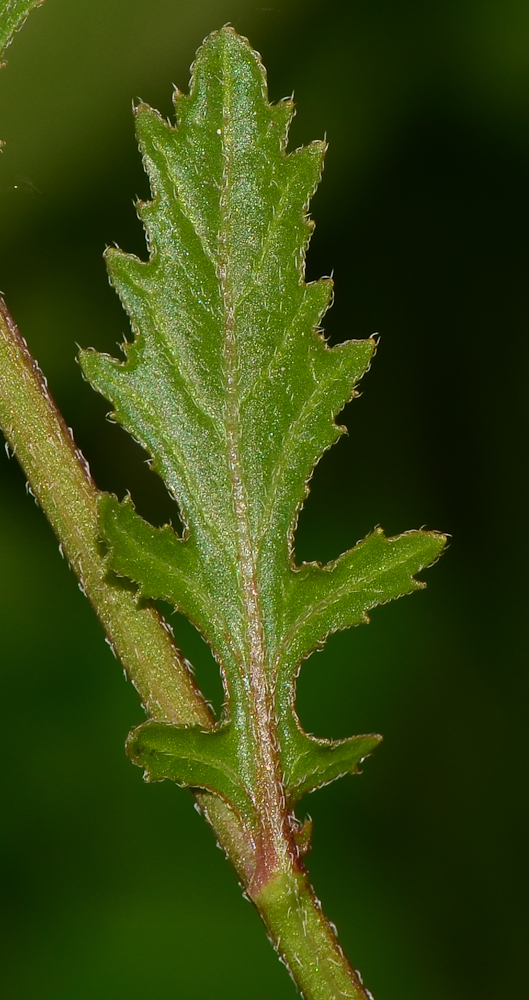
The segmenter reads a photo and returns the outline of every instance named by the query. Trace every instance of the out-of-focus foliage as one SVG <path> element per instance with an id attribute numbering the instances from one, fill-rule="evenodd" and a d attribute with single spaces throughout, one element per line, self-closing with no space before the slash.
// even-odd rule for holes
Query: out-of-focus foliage
<path id="1" fill-rule="evenodd" d="M 43 0 L 0 0 L 0 57 L 9 44 L 16 31 L 21 27 L 31 10 L 43 3 Z"/>
<path id="2" fill-rule="evenodd" d="M 363 778 L 309 799 L 316 832 L 310 870 L 347 947 L 378 1000 L 460 1000 L 524 994 L 527 873 L 525 583 L 527 484 L 524 468 L 528 352 L 529 27 L 523 6 L 513 2 L 414 2 L 288 3 L 264 10 L 246 2 L 141 0 L 48 0 L 10 45 L 8 66 L 0 77 L 0 135 L 7 141 L 0 164 L 0 285 L 103 489 L 131 492 L 142 516 L 162 525 L 174 506 L 123 432 L 103 421 L 107 406 L 79 379 L 75 342 L 113 353 L 127 326 L 105 276 L 101 252 L 113 240 L 144 257 L 144 239 L 127 197 L 148 196 L 130 125 L 130 101 L 138 96 L 170 115 L 166 81 L 185 81 L 190 58 L 205 34 L 229 20 L 263 52 L 276 100 L 296 90 L 295 146 L 327 133 L 326 176 L 313 206 L 318 224 L 308 258 L 309 279 L 333 270 L 337 297 L 324 325 L 332 340 L 382 333 L 376 366 L 355 405 L 351 433 L 320 464 L 298 529 L 296 558 L 329 560 L 380 522 L 393 534 L 412 524 L 451 530 L 454 540 L 425 593 L 374 614 L 370 628 L 336 636 L 303 669 L 297 702 L 303 725 L 318 735 L 381 731 L 386 737 Z M 39 512 L 25 496 L 17 466 L 4 458 L 1 468 L 1 668 L 7 757 L 4 770 L 2 987 L 18 1000 L 172 997 L 177 974 L 182 997 L 289 997 L 293 991 L 239 895 L 232 874 L 183 796 L 164 783 L 146 790 L 122 752 L 126 732 L 143 718 Z M 210 697 L 221 700 L 216 672 L 199 637 L 177 617 L 172 622 Z M 488 752 L 491 733 L 508 735 L 509 755 Z M 364 914 L 362 928 L 352 922 L 351 898 Z M 187 947 L 174 956 L 174 923 Z M 328 525 L 329 493 L 341 515 Z M 321 691 L 322 670 L 332 696 Z"/>

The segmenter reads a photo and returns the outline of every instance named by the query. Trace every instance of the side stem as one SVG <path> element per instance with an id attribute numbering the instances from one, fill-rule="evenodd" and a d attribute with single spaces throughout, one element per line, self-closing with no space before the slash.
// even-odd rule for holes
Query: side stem
<path id="1" fill-rule="evenodd" d="M 62 550 L 79 579 L 80 584 L 98 614 L 111 645 L 138 691 L 146 712 L 153 718 L 183 724 L 211 727 L 213 719 L 168 631 L 162 627 L 161 617 L 152 605 L 139 605 L 132 593 L 108 579 L 108 570 L 100 547 L 97 517 L 97 502 L 100 495 L 93 482 L 87 462 L 75 444 L 71 430 L 67 427 L 48 390 L 47 383 L 3 302 L 0 298 L 0 423 L 11 452 L 16 456 L 26 475 L 30 489 L 49 520 L 60 542 Z"/>
<path id="2" fill-rule="evenodd" d="M 86 462 L 48 391 L 47 383 L 2 300 L 0 298 L 0 423 L 8 444 L 26 474 L 30 488 L 51 523 L 64 552 L 103 625 L 111 646 L 122 662 L 149 716 L 156 720 L 210 729 L 215 722 L 163 620 L 152 604 L 139 604 L 132 593 L 108 577 L 108 569 L 100 548 L 97 515 L 98 493 Z M 291 870 L 276 875 L 251 895 L 273 943 L 306 1000 L 371 1000 L 343 953 L 331 926 L 324 916 L 304 872 Z M 201 791 L 195 797 L 246 890 L 251 887 L 256 861 L 236 815 L 219 797 Z"/>

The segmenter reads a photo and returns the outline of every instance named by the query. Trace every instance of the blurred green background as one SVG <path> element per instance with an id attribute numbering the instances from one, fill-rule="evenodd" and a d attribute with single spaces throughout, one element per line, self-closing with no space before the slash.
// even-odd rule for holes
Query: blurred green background
<path id="1" fill-rule="evenodd" d="M 293 145 L 327 134 L 330 146 L 323 184 L 312 205 L 317 225 L 307 266 L 311 278 L 334 271 L 337 300 L 325 323 L 331 340 L 382 334 L 378 357 L 346 419 L 351 433 L 319 464 L 297 534 L 297 558 L 332 558 L 380 522 L 389 534 L 424 525 L 452 533 L 451 551 L 427 575 L 429 590 L 374 612 L 371 626 L 336 636 L 301 671 L 298 705 L 304 725 L 321 736 L 380 731 L 386 738 L 357 779 L 345 779 L 304 801 L 316 824 L 310 866 L 318 894 L 376 1000 L 485 1000 L 522 996 L 526 989 L 527 851 L 526 433 L 529 326 L 529 6 L 514 0 L 353 0 L 328 3 L 290 0 L 260 7 L 243 0 L 47 0 L 12 43 L 0 82 L 0 135 L 7 142 L 0 161 L 0 286 L 102 488 L 122 494 L 129 487 L 142 513 L 161 524 L 171 506 L 136 445 L 103 418 L 108 406 L 81 381 L 75 343 L 114 352 L 128 325 L 107 280 L 101 254 L 107 243 L 146 255 L 132 199 L 149 193 L 135 145 L 130 104 L 138 96 L 170 115 L 172 83 L 186 87 L 193 53 L 206 33 L 230 20 L 264 56 L 273 101 L 296 91 Z M 123 740 L 143 715 L 44 519 L 24 490 L 24 476 L 2 453 L 0 472 L 0 635 L 4 746 L 0 863 L 2 895 L 0 983 L 5 1000 L 205 1000 L 294 999 L 295 991 L 188 794 L 167 783 L 147 787 L 123 753 Z M 180 619 L 174 628 L 208 695 L 219 705 L 220 684 L 203 643 Z"/>

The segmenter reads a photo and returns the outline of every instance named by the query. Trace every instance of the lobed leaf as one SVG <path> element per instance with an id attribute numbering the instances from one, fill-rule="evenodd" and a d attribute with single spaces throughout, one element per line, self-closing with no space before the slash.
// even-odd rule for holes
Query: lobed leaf
<path id="1" fill-rule="evenodd" d="M 129 316 L 134 335 L 121 361 L 86 350 L 80 360 L 89 381 L 112 402 L 114 416 L 144 446 L 176 502 L 185 527 L 181 538 L 168 526 L 156 529 L 137 515 L 130 499 L 102 498 L 99 520 L 113 570 L 137 582 L 140 597 L 168 599 L 194 622 L 211 646 L 223 674 L 227 701 L 222 728 L 210 734 L 147 724 L 131 735 L 130 752 L 152 775 L 215 790 L 252 822 L 271 768 L 264 743 L 274 746 L 289 806 L 304 793 L 356 768 L 381 738 L 373 735 L 336 742 L 317 740 L 303 733 L 295 712 L 294 683 L 301 661 L 334 630 L 365 622 L 370 608 L 423 586 L 413 576 L 438 557 L 446 538 L 422 530 L 386 539 L 380 529 L 329 565 L 293 566 L 292 535 L 315 463 L 343 432 L 334 417 L 355 396 L 355 386 L 370 364 L 375 341 L 350 341 L 329 349 L 319 327 L 332 295 L 330 278 L 306 284 L 303 264 L 313 224 L 307 215 L 310 198 L 320 178 L 325 145 L 321 141 L 287 154 L 286 144 L 293 103 L 268 104 L 264 70 L 257 54 L 229 27 L 206 38 L 194 64 L 189 96 L 175 92 L 176 128 L 143 103 L 135 111 L 138 139 L 151 186 L 153 200 L 137 205 L 150 248 L 147 262 L 116 249 L 107 250 L 108 272 Z"/>

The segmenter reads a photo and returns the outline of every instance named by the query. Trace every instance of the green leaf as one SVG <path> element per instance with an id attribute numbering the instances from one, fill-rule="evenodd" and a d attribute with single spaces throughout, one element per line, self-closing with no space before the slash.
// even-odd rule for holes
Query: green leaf
<path id="1" fill-rule="evenodd" d="M 218 757 L 219 735 L 143 727 L 141 753 L 133 735 L 133 754 L 152 775 L 211 788 L 230 801 L 251 802 L 254 816 L 291 807 L 300 795 L 356 768 L 381 737 L 364 736 L 334 743 L 303 734 L 294 708 L 294 683 L 301 663 L 332 631 L 367 621 L 368 609 L 423 586 L 413 576 L 438 557 L 446 538 L 422 530 L 386 539 L 380 528 L 330 565 L 293 565 L 293 533 L 315 463 L 343 432 L 333 418 L 355 396 L 355 386 L 370 364 L 375 341 L 350 341 L 329 349 L 319 328 L 331 296 L 331 279 L 305 283 L 304 262 L 312 227 L 307 215 L 309 200 L 320 178 L 325 145 L 321 141 L 286 154 L 287 131 L 294 110 L 291 101 L 268 105 L 264 71 L 257 54 L 229 27 L 210 35 L 196 57 L 189 96 L 175 93 L 176 129 L 143 103 L 135 110 L 137 135 L 151 185 L 152 201 L 138 205 L 151 255 L 146 263 L 115 248 L 107 251 L 108 272 L 129 316 L 134 335 L 123 362 L 85 350 L 80 360 L 90 382 L 113 403 L 114 416 L 143 445 L 177 503 L 185 527 L 181 538 L 169 526 L 154 528 L 136 514 L 131 499 L 102 498 L 99 521 L 113 570 L 137 582 L 140 597 L 168 599 L 194 622 L 211 646 L 223 675 L 226 699 L 222 731 L 230 758 Z"/>
<path id="2" fill-rule="evenodd" d="M 2 55 L 9 44 L 17 30 L 20 29 L 31 11 L 35 8 L 42 5 L 45 0 L 0 0 L 0 56 Z"/>
<path id="3" fill-rule="evenodd" d="M 229 726 L 206 732 L 194 727 L 177 727 L 166 723 L 148 722 L 134 729 L 127 739 L 127 752 L 134 762 L 145 768 L 146 776 L 151 782 L 169 778 L 182 786 L 205 788 L 218 793 L 237 811 L 250 827 L 255 824 L 251 799 L 239 778 L 237 771 L 237 756 L 233 732 Z"/>
<path id="4" fill-rule="evenodd" d="M 303 733 L 298 725 L 297 730 L 289 733 L 288 751 L 284 753 L 285 767 L 285 786 L 288 796 L 289 807 L 293 806 L 304 795 L 346 774 L 358 773 L 359 766 L 383 738 L 378 735 L 358 736 L 338 741 L 318 740 Z"/>
<path id="5" fill-rule="evenodd" d="M 285 619 L 285 632 L 281 658 L 284 670 L 292 672 L 300 661 L 316 648 L 320 640 L 333 631 L 368 622 L 367 610 L 425 586 L 413 575 L 437 560 L 445 541 L 444 537 L 432 532 L 413 531 L 388 539 L 379 527 L 374 532 L 336 560 L 323 567 L 316 563 L 306 564 L 291 576 Z"/>

